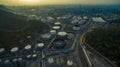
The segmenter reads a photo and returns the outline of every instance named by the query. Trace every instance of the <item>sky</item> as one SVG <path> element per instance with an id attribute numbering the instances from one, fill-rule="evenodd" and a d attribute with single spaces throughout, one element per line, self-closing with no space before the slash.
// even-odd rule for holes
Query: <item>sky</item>
<path id="1" fill-rule="evenodd" d="M 43 5 L 56 4 L 80 4 L 83 5 L 81 4 L 86 5 L 113 5 L 120 4 L 120 0 L 0 0 L 0 4 L 7 5 Z"/>

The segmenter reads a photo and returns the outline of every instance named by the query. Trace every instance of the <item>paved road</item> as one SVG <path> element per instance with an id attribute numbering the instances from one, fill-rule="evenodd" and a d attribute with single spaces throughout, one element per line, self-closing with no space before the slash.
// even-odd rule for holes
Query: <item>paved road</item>
<path id="1" fill-rule="evenodd" d="M 100 57 L 100 56 L 94 53 L 94 55 L 95 57 L 92 60 L 88 54 L 89 51 L 85 48 L 85 50 L 87 54 L 88 58 L 91 62 L 92 63 L 92 67 L 94 66 L 94 67 L 114 67 L 114 66 L 112 66 L 112 64 L 111 63 L 109 63 L 107 61 L 103 60 L 103 57 Z M 107 23 L 93 22 L 93 24 L 90 24 L 90 26 L 86 27 L 86 30 L 87 30 L 87 28 L 89 28 L 89 30 L 91 30 L 91 28 L 94 26 L 94 27 L 107 27 L 108 24 L 108 22 Z M 81 39 L 81 47 L 83 44 L 82 44 L 82 39 Z M 84 36 L 85 32 L 83 33 Z M 85 30 L 84 31 L 85 31 Z M 84 46 L 83 46 L 84 47 Z"/>

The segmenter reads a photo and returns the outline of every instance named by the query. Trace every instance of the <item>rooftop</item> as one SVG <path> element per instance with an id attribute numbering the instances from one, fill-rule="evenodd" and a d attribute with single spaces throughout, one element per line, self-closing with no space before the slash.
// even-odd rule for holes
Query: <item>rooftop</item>
<path id="1" fill-rule="evenodd" d="M 101 17 L 92 17 L 92 20 L 95 22 L 107 22 Z"/>

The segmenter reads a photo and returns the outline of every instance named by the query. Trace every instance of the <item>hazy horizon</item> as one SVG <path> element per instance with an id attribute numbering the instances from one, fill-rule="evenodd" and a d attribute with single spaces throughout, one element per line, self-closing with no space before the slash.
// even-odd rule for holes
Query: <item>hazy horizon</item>
<path id="1" fill-rule="evenodd" d="M 7 5 L 57 5 L 61 4 L 59 5 L 64 4 L 75 4 L 88 5 L 119 5 L 120 4 L 120 0 L 59 0 L 61 1 L 53 0 L 0 0 L 0 4 Z"/>

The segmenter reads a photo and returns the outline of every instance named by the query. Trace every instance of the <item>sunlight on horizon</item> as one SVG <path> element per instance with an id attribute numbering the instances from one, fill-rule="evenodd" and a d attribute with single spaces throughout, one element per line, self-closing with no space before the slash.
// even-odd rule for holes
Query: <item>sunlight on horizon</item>
<path id="1" fill-rule="evenodd" d="M 43 5 L 47 4 L 45 5 L 54 4 L 93 4 L 91 5 L 98 4 L 102 5 L 100 4 L 105 5 L 118 4 L 120 4 L 120 0 L 0 0 L 0 4 L 7 5 Z"/>
<path id="2" fill-rule="evenodd" d="M 40 2 L 44 0 L 20 0 L 18 1 L 25 2 Z"/>

